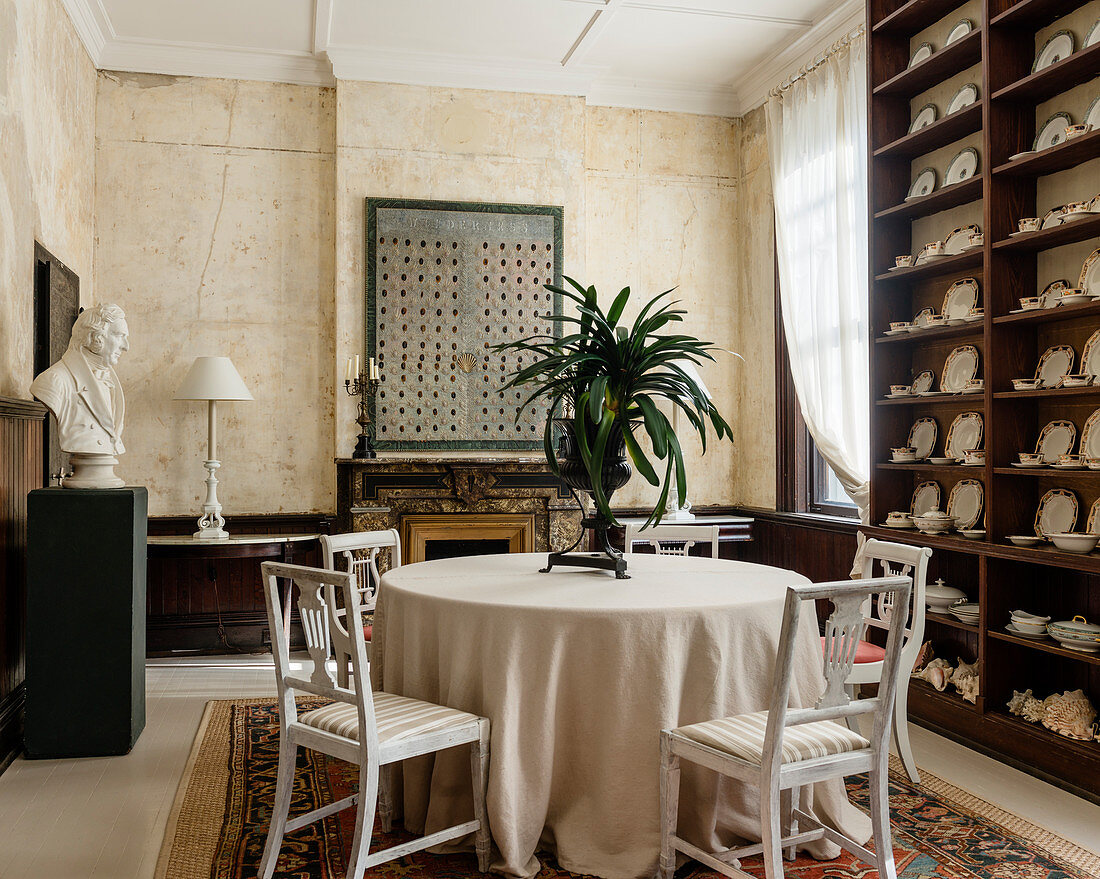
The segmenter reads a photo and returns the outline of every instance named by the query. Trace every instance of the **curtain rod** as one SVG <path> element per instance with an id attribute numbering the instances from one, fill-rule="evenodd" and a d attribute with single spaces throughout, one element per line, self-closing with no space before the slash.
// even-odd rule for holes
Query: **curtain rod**
<path id="1" fill-rule="evenodd" d="M 836 54 L 849 46 L 853 40 L 865 34 L 865 26 L 861 24 L 835 42 L 824 51 L 821 56 L 811 63 L 802 67 L 793 75 L 780 85 L 768 92 L 770 97 L 779 97 L 786 90 L 821 66 Z"/>

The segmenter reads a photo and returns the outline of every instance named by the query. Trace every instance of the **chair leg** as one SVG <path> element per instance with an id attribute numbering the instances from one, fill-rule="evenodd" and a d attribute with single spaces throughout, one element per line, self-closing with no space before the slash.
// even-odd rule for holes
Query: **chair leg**
<path id="1" fill-rule="evenodd" d="M 915 784 L 919 784 L 920 777 L 910 745 L 907 711 L 908 682 L 904 680 L 899 680 L 893 708 L 893 734 L 898 753 L 910 780 Z"/>
<path id="2" fill-rule="evenodd" d="M 798 822 L 792 812 L 799 807 L 799 787 L 785 789 L 780 792 L 781 826 L 782 831 L 785 836 L 794 836 L 798 831 Z M 796 857 L 796 847 L 792 845 L 785 849 L 784 854 L 787 860 L 793 861 Z"/>
<path id="3" fill-rule="evenodd" d="M 380 767 L 379 772 L 378 814 L 382 830 L 387 833 L 392 830 L 393 812 L 392 789 L 392 763 Z"/>
<path id="4" fill-rule="evenodd" d="M 766 879 L 784 879 L 785 873 L 782 857 L 781 798 L 776 779 L 763 776 L 761 780 L 761 823 L 763 850 L 762 854 Z"/>
<path id="5" fill-rule="evenodd" d="M 480 823 L 475 835 L 475 844 L 478 860 L 479 871 L 485 873 L 489 869 L 491 854 L 491 838 L 486 803 L 486 793 L 488 782 L 489 752 L 490 743 L 488 722 L 482 720 L 479 741 L 471 745 L 471 770 L 473 789 L 473 799 L 475 816 Z"/>
<path id="6" fill-rule="evenodd" d="M 268 834 L 258 871 L 259 879 L 270 879 L 275 870 L 287 821 L 293 791 L 297 746 L 285 733 L 281 736 L 277 772 L 277 781 Z"/>
<path id="7" fill-rule="evenodd" d="M 360 761 L 359 783 L 359 795 L 354 832 L 350 848 L 346 879 L 361 879 L 365 871 L 365 864 L 370 845 L 374 823 L 378 792 L 379 769 L 378 764 L 368 759 L 364 753 Z"/>
<path id="8" fill-rule="evenodd" d="M 885 758 L 878 767 L 871 770 L 869 774 L 870 796 L 870 815 L 872 823 L 875 852 L 878 862 L 875 866 L 878 872 L 879 879 L 897 879 L 893 850 L 888 797 L 888 785 Z"/>
<path id="9" fill-rule="evenodd" d="M 846 723 L 849 729 L 859 735 L 862 735 L 858 722 L 858 715 L 849 715 L 846 719 Z M 849 701 L 856 701 L 858 696 L 858 685 L 852 684 L 845 684 L 845 691 L 848 697 Z"/>
<path id="10" fill-rule="evenodd" d="M 657 879 L 672 879 L 676 868 L 676 854 L 673 841 L 677 826 L 679 789 L 680 783 L 680 757 L 671 751 L 671 739 L 667 732 L 662 732 L 660 738 L 660 799 L 659 815 L 660 825 L 660 852 Z"/>

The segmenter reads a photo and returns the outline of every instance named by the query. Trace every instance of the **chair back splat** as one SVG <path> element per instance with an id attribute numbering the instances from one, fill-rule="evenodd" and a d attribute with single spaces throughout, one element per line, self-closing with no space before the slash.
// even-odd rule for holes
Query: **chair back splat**
<path id="1" fill-rule="evenodd" d="M 626 525 L 623 550 L 628 553 L 633 552 L 633 546 L 639 543 L 649 544 L 657 555 L 676 556 L 687 556 L 692 546 L 710 544 L 712 558 L 719 558 L 719 543 L 720 527 L 716 525 L 697 525 L 662 524 L 643 530 L 637 525 Z"/>

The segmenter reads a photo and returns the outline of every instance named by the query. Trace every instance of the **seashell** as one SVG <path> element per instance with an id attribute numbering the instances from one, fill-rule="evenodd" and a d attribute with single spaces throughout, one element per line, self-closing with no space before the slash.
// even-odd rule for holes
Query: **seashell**
<path id="1" fill-rule="evenodd" d="M 1022 714 L 1023 707 L 1027 701 L 1036 701 L 1032 691 L 1030 688 L 1023 692 L 1013 690 L 1012 698 L 1007 702 L 1007 707 L 1010 713 L 1018 716 Z"/>
<path id="2" fill-rule="evenodd" d="M 1089 701 L 1082 689 L 1067 691 L 1061 694 L 1052 694 L 1042 703 L 1045 710 L 1042 720 L 1044 726 L 1061 735 L 1075 739 L 1087 741 L 1092 739 L 1095 733 L 1096 710 Z"/>
<path id="3" fill-rule="evenodd" d="M 477 359 L 471 352 L 465 352 L 457 357 L 456 362 L 459 369 L 464 373 L 470 373 L 476 365 Z"/>
<path id="4" fill-rule="evenodd" d="M 916 673 L 923 669 L 934 657 L 932 643 L 930 640 L 924 642 L 917 654 L 913 669 L 913 672 Z"/>
<path id="5" fill-rule="evenodd" d="M 950 681 L 967 702 L 976 703 L 976 699 L 979 694 L 979 677 L 977 671 L 977 663 L 967 663 L 959 658 L 957 668 L 952 672 Z"/>
<path id="6" fill-rule="evenodd" d="M 938 658 L 930 661 L 926 667 L 921 671 L 912 676 L 928 681 L 937 691 L 944 691 L 950 679 L 953 670 L 949 664 L 943 658 Z"/>

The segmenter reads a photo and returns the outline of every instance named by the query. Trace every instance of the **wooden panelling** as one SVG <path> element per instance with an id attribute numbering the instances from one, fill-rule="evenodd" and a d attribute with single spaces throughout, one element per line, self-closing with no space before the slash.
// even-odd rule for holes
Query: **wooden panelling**
<path id="1" fill-rule="evenodd" d="M 45 443 L 44 430 L 46 409 L 36 402 L 0 397 L 0 770 L 22 750 L 22 727 L 25 667 L 25 604 L 27 493 L 42 486 L 45 469 Z"/>

